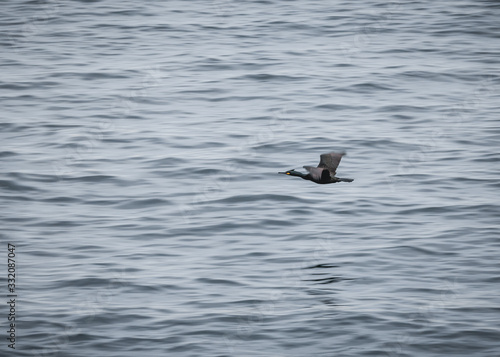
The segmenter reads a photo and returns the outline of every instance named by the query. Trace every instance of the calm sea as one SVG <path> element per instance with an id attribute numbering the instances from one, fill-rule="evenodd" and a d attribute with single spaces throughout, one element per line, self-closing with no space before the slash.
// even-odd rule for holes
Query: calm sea
<path id="1" fill-rule="evenodd" d="M 0 204 L 1 356 L 135 356 L 387 357 L 500 356 L 500 3 L 496 1 L 321 1 L 317 0 L 97 1 L 8 1 L 0 4 L 0 100 Z M 354 178 L 352 183 L 320 185 L 276 172 L 318 163 L 320 153 L 346 151 L 337 175 Z M 15 289 L 8 290 L 8 243 L 15 263 Z M 15 314 L 14 343 L 8 339 L 13 308 Z"/>

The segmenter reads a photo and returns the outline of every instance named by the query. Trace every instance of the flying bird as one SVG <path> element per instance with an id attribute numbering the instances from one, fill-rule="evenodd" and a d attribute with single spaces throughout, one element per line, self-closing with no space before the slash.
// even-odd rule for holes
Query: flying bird
<path id="1" fill-rule="evenodd" d="M 333 152 L 320 155 L 320 162 L 317 167 L 307 166 L 302 166 L 309 172 L 306 174 L 299 172 L 294 169 L 283 172 L 277 172 L 280 174 L 284 174 L 288 175 L 301 177 L 303 179 L 312 181 L 318 184 L 327 184 L 339 182 L 352 182 L 354 179 L 346 178 L 340 178 L 335 176 L 337 168 L 340 162 L 342 157 L 346 153 L 338 153 Z"/>

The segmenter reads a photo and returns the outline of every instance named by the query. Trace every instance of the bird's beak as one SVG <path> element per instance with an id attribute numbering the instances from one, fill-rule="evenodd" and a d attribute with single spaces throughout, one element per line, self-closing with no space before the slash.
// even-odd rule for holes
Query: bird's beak
<path id="1" fill-rule="evenodd" d="M 286 172 L 278 172 L 278 174 L 286 174 Z"/>

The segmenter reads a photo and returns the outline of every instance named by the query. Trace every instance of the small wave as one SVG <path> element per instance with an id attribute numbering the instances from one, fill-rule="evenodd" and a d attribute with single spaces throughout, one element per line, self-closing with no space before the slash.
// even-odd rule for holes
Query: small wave
<path id="1" fill-rule="evenodd" d="M 0 152 L 0 158 L 2 158 L 14 156 L 19 155 L 15 152 L 9 151 L 4 151 Z"/>
<path id="2" fill-rule="evenodd" d="M 146 199 L 136 200 L 122 204 L 117 206 L 117 208 L 122 209 L 131 209 L 146 208 L 158 206 L 161 206 L 170 204 L 170 200 L 154 198 L 152 199 Z"/>
<path id="3" fill-rule="evenodd" d="M 0 180 L 0 189 L 6 190 L 9 191 L 21 192 L 26 191 L 41 191 L 41 190 L 35 187 L 20 184 L 11 180 Z"/>
<path id="4" fill-rule="evenodd" d="M 217 285 L 236 286 L 245 286 L 242 283 L 231 280 L 224 279 L 206 278 L 199 278 L 195 280 L 197 282 L 205 284 L 213 285 Z"/>
<path id="5" fill-rule="evenodd" d="M 234 195 L 226 198 L 210 201 L 208 202 L 215 203 L 240 203 L 251 202 L 266 201 L 289 202 L 294 202 L 298 204 L 301 203 L 309 203 L 310 201 L 309 199 L 305 199 L 291 195 L 267 194 L 257 194 L 255 195 Z"/>
<path id="6" fill-rule="evenodd" d="M 232 79 L 239 80 L 246 80 L 248 79 L 263 82 L 270 82 L 274 81 L 279 82 L 293 82 L 307 79 L 307 77 L 300 76 L 280 75 L 274 74 L 263 73 L 259 74 L 250 74 L 237 77 L 233 77 Z"/>
<path id="7" fill-rule="evenodd" d="M 118 181 L 117 177 L 110 175 L 88 175 L 84 176 L 72 177 L 65 178 L 66 181 L 83 182 L 89 182 L 93 183 L 102 182 L 109 182 Z"/>

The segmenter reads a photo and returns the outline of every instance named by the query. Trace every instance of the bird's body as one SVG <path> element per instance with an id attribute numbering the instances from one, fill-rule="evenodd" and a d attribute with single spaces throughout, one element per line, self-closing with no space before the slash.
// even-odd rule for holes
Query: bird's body
<path id="1" fill-rule="evenodd" d="M 303 179 L 312 181 L 318 184 L 327 184 L 339 182 L 352 182 L 354 179 L 344 178 L 339 178 L 335 176 L 337 168 L 340 162 L 342 157 L 346 153 L 337 153 L 333 152 L 320 155 L 320 162 L 317 167 L 307 166 L 303 166 L 308 172 L 308 174 L 304 174 L 299 172 L 294 169 L 284 172 L 280 172 L 278 173 L 301 177 Z"/>

